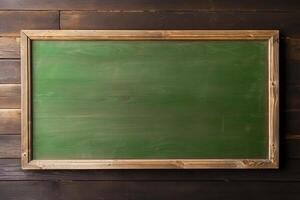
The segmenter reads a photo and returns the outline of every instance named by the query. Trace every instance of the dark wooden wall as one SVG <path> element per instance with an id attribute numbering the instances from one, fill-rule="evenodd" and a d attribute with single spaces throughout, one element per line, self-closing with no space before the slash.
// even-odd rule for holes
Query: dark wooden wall
<path id="1" fill-rule="evenodd" d="M 0 0 L 0 173 L 0 200 L 30 200 L 99 199 L 205 199 L 213 200 L 218 199 L 274 199 L 300 199 L 300 1 L 294 0 L 267 0 L 263 1 L 247 0 L 146 0 Z M 122 170 L 76 171 L 21 171 L 20 166 L 20 58 L 19 47 L 19 29 L 279 29 L 281 33 L 280 46 L 280 107 L 280 125 L 281 165 L 279 170 Z"/>

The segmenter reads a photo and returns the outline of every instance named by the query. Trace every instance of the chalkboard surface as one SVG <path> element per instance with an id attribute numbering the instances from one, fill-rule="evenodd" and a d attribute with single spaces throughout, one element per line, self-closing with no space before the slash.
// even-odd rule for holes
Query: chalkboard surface
<path id="1" fill-rule="evenodd" d="M 268 42 L 263 40 L 233 41 L 75 41 L 46 41 L 33 40 L 31 54 L 32 64 L 31 68 L 32 106 L 32 147 L 33 159 L 139 159 L 212 159 L 216 158 L 235 159 L 251 158 L 266 159 L 268 155 L 268 90 L 267 86 Z"/>

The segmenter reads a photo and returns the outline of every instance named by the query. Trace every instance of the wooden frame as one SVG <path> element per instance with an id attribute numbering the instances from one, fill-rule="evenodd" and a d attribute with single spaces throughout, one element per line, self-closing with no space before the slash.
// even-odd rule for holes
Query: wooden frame
<path id="1" fill-rule="evenodd" d="M 191 30 L 185 31 L 175 30 L 165 31 L 157 30 L 149 31 L 121 30 L 117 31 L 105 30 L 23 30 L 21 33 L 21 40 L 22 98 L 21 102 L 22 110 L 22 116 L 21 157 L 23 169 L 120 169 L 165 168 L 278 168 L 279 164 L 279 101 L 278 56 L 279 32 L 275 30 L 210 30 Z M 31 117 L 31 55 L 31 40 L 264 40 L 268 41 L 268 134 L 269 138 L 268 159 L 147 159 L 143 160 L 139 159 L 121 160 L 32 160 L 31 143 L 31 128 L 32 124 Z"/>

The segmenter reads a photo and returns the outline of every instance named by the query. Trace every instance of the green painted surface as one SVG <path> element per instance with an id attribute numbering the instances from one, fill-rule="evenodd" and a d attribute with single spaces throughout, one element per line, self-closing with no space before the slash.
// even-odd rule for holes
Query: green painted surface
<path id="1" fill-rule="evenodd" d="M 267 43 L 262 41 L 34 41 L 32 45 L 33 137 L 33 159 L 108 159 L 145 158 L 265 158 L 267 154 L 267 91 L 266 87 Z"/>

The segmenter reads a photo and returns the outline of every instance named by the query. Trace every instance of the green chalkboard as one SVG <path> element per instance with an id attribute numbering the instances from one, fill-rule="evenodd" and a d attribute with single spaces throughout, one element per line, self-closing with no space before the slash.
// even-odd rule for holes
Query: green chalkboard
<path id="1" fill-rule="evenodd" d="M 218 158 L 231 159 L 255 158 L 263 159 L 268 157 L 268 106 L 267 89 L 268 42 L 263 40 L 205 41 L 169 41 L 165 40 L 153 41 L 78 41 L 33 40 L 31 46 L 32 147 L 33 159 L 39 160 L 64 159 L 194 159 Z"/>

